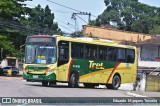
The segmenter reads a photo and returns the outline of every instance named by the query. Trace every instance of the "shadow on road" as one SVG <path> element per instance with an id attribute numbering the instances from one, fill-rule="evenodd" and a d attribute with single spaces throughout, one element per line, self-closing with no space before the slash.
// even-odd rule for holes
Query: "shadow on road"
<path id="1" fill-rule="evenodd" d="M 72 88 L 67 85 L 63 85 L 57 84 L 59 85 L 50 85 L 46 87 L 51 88 Z M 76 88 L 81 89 L 108 89 L 106 88 L 96 88 L 98 87 L 92 88 L 85 88 L 84 86 L 80 86 Z M 30 86 L 44 87 L 46 86 L 42 86 L 41 83 L 39 84 L 24 84 Z M 73 87 L 73 89 L 74 89 L 74 88 Z"/>

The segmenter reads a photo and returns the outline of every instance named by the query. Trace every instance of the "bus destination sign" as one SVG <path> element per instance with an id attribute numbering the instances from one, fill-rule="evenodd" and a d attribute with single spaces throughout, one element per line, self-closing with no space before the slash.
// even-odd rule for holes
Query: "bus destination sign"
<path id="1" fill-rule="evenodd" d="M 29 37 L 27 41 L 30 42 L 55 42 L 55 39 L 50 37 Z"/>

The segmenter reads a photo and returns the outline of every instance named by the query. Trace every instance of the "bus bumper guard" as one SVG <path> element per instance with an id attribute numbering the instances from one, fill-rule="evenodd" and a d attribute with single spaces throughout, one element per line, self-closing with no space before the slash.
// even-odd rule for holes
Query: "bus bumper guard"
<path id="1" fill-rule="evenodd" d="M 55 81 L 56 80 L 56 76 L 54 72 L 52 72 L 48 74 L 32 74 L 26 73 L 24 70 L 23 72 L 23 78 L 27 80 L 28 81 L 33 81 L 37 82 L 42 81 Z"/>

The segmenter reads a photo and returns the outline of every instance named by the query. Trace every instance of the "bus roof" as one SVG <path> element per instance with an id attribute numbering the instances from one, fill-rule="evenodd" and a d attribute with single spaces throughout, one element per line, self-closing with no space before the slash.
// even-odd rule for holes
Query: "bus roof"
<path id="1" fill-rule="evenodd" d="M 100 39 L 96 38 L 82 37 L 70 37 L 60 36 L 56 36 L 58 40 L 62 40 L 75 42 L 82 43 L 94 44 L 99 45 L 110 46 L 119 47 L 126 48 L 137 49 L 135 48 L 137 47 L 128 45 L 124 45 L 117 43 L 113 42 L 112 40 Z"/>
<path id="2" fill-rule="evenodd" d="M 83 37 L 72 37 L 57 35 L 52 35 L 54 36 L 48 35 L 35 35 L 31 36 L 28 37 L 32 37 L 39 37 L 37 36 L 46 37 L 55 37 L 59 40 L 69 41 L 74 42 L 82 43 L 93 44 L 99 45 L 110 46 L 119 47 L 126 48 L 137 49 L 135 48 L 137 47 L 128 45 L 124 45 L 117 43 L 116 43 L 111 40 L 101 39 L 97 38 Z"/>

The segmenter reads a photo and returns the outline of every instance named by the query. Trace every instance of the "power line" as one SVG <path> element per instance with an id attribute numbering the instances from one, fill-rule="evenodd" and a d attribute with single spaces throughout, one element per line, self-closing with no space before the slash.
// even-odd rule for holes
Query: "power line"
<path id="1" fill-rule="evenodd" d="M 46 0 L 52 3 L 56 4 L 63 7 L 76 11 L 78 11 L 80 13 L 73 13 L 72 16 L 76 15 L 77 16 L 78 16 L 78 18 L 85 22 L 85 23 L 89 24 L 90 22 L 90 16 L 98 17 L 90 14 L 92 13 L 82 12 L 81 12 L 78 10 L 74 9 L 70 7 L 65 6 L 63 5 L 50 0 Z M 85 20 L 77 15 L 75 14 L 85 15 L 89 15 L 89 22 L 85 21 Z M 54 12 L 65 13 L 69 13 L 71 12 L 66 12 L 58 10 L 56 11 L 55 9 Z M 75 30 L 79 29 L 77 28 L 75 28 Z M 76 22 L 75 23 L 75 27 L 76 27 Z M 77 21 L 75 19 L 73 20 Z M 60 21 L 60 22 L 64 23 L 61 21 Z M 52 11 L 53 11 L 53 10 L 52 9 Z M 57 18 L 57 20 L 58 20 L 58 19 Z M 66 24 L 66 23 L 65 22 L 65 24 Z"/>
<path id="2" fill-rule="evenodd" d="M 56 10 L 52 10 L 52 11 L 60 13 L 72 13 L 74 12 L 68 11 Z M 24 3 L 30 6 L 32 8 L 37 7 L 35 5 L 27 3 Z"/>
<path id="3" fill-rule="evenodd" d="M 88 22 L 84 20 L 84 19 L 77 15 L 76 16 L 86 23 L 88 24 Z"/>
<path id="4" fill-rule="evenodd" d="M 58 5 L 72 10 L 79 12 L 82 12 L 78 10 L 64 5 L 54 2 L 50 0 L 46 0 L 50 2 Z M 90 16 L 97 17 L 99 16 L 92 15 Z"/>
<path id="5" fill-rule="evenodd" d="M 60 4 L 50 0 L 46 0 L 52 3 L 56 4 L 65 8 L 66 8 L 70 9 L 74 11 L 80 12 L 82 12 L 78 10 L 64 5 Z M 62 13 L 71 13 L 69 12 L 59 12 Z M 90 16 L 97 17 L 99 16 L 92 15 Z M 28 5 L 33 6 L 33 5 L 26 3 Z"/>
<path id="6" fill-rule="evenodd" d="M 64 11 L 58 10 L 54 10 L 54 12 L 63 13 L 74 13 L 70 11 Z"/>
<path id="7" fill-rule="evenodd" d="M 66 27 L 60 24 L 59 23 L 60 26 L 72 32 L 73 32 L 73 31 Z"/>
<path id="8" fill-rule="evenodd" d="M 82 12 L 80 11 L 67 6 L 65 6 L 61 4 L 54 2 L 50 0 L 46 0 L 50 2 L 58 5 L 72 10 L 79 12 Z"/>
<path id="9" fill-rule="evenodd" d="M 79 29 L 76 28 L 77 27 L 72 24 L 68 22 L 65 22 L 56 18 L 54 18 L 63 24 L 67 25 L 74 29 L 75 29 L 75 27 L 77 31 Z"/>
<path id="10" fill-rule="evenodd" d="M 65 11 L 57 10 L 53 10 L 51 11 L 62 13 L 72 13 L 74 12 Z M 63 24 L 68 25 L 68 24 L 56 18 L 54 18 Z M 62 27 L 68 30 L 68 28 L 63 26 L 64 25 L 59 25 Z M 35 5 L 31 5 L 27 3 L 26 4 L 31 6 L 36 7 Z M 76 26 L 72 27 L 74 26 L 71 27 L 75 29 L 76 28 L 75 32 L 77 30 Z M 70 29 L 69 31 L 71 31 Z M 58 4 L 58 3 L 57 2 L 57 4 Z M 72 24 L 71 23 L 71 25 L 72 25 Z M 72 32 L 73 32 L 73 31 L 72 30 Z"/>
<path id="11" fill-rule="evenodd" d="M 7 28 L 14 29 L 14 32 L 18 32 L 28 34 L 38 33 L 39 34 L 45 34 L 43 33 L 47 34 L 50 34 L 57 33 L 57 31 L 54 31 L 48 28 L 39 28 L 27 27 L 24 25 L 23 25 L 20 23 L 13 21 L 9 21 L 2 18 L 0 18 L 0 26 L 2 29 L 0 30 L 2 30 L 6 27 Z"/>

